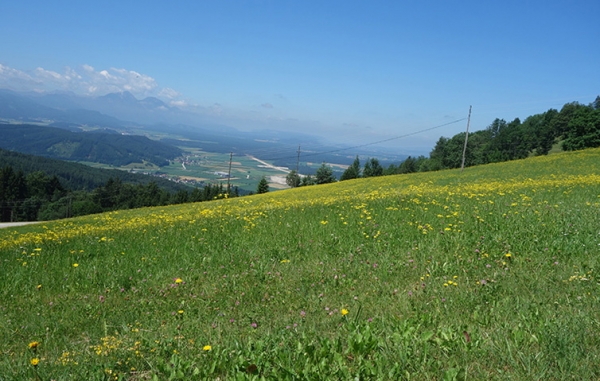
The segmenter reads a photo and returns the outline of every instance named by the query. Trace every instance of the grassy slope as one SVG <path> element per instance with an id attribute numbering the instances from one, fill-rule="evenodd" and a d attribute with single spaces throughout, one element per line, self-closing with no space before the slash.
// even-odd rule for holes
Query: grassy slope
<path id="1" fill-rule="evenodd" d="M 600 150 L 595 149 L 459 170 L 359 180 L 202 204 L 125 211 L 0 231 L 0 303 L 1 379 L 69 379 L 194 379 L 238 378 L 303 379 L 398 378 L 425 379 L 596 379 L 600 377 L 599 285 L 596 276 L 600 251 Z M 41 343 L 35 349 L 27 346 L 33 341 Z"/>

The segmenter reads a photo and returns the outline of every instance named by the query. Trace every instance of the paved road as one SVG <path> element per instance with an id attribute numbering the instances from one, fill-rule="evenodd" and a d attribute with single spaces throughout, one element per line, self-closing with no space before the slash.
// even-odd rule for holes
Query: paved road
<path id="1" fill-rule="evenodd" d="M 20 222 L 4 223 L 0 223 L 0 228 L 6 228 L 20 226 L 31 224 L 41 223 L 39 221 L 37 222 Z"/>
<path id="2" fill-rule="evenodd" d="M 245 155 L 247 156 L 251 159 L 256 161 L 269 168 L 273 169 L 287 173 L 289 173 L 292 171 L 287 168 L 275 166 L 259 159 L 255 157 L 250 155 Z"/>

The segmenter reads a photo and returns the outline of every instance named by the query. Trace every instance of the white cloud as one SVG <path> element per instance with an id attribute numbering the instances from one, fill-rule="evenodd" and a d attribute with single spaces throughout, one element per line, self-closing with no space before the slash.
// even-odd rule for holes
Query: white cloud
<path id="1" fill-rule="evenodd" d="M 66 67 L 65 71 L 67 79 L 71 80 L 72 79 L 80 80 L 83 78 L 77 72 L 69 67 Z"/>
<path id="2" fill-rule="evenodd" d="M 28 90 L 32 90 L 41 83 L 40 81 L 35 79 L 28 74 L 22 71 L 0 64 L 0 86 L 3 87 L 15 90 L 20 90 L 21 88 L 25 88 Z"/>
<path id="3" fill-rule="evenodd" d="M 276 109 L 272 103 L 268 102 L 260 104 L 259 110 L 243 110 L 232 107 L 226 103 L 211 102 L 204 105 L 200 105 L 171 88 L 161 87 L 153 77 L 129 69 L 112 67 L 106 68 L 97 68 L 87 64 L 75 68 L 65 67 L 62 72 L 41 67 L 26 72 L 0 64 L 0 88 L 6 88 L 18 91 L 29 91 L 44 92 L 60 90 L 73 92 L 80 95 L 99 96 L 116 92 L 129 91 L 138 99 L 150 96 L 154 96 L 160 98 L 168 104 L 197 115 L 198 120 L 204 123 L 215 123 L 234 126 L 243 129 L 257 128 L 266 126 L 277 129 L 309 129 L 320 130 L 310 121 L 301 122 L 275 116 L 262 114 L 264 112 L 273 113 Z M 281 94 L 275 94 L 278 105 L 287 102 L 287 98 Z"/>
<path id="4" fill-rule="evenodd" d="M 181 108 L 187 107 L 188 105 L 188 103 L 186 101 L 182 100 L 175 100 L 177 101 L 172 101 L 168 103 L 172 106 L 173 106 Z"/>
<path id="5" fill-rule="evenodd" d="M 173 99 L 181 97 L 181 94 L 173 89 L 169 88 L 162 88 L 158 93 L 159 96 L 164 97 L 169 99 Z"/>
<path id="6" fill-rule="evenodd" d="M 24 73 L 20 71 L 1 64 L 0 65 L 0 78 L 5 78 L 16 77 L 25 76 L 30 77 Z"/>
<path id="7" fill-rule="evenodd" d="M 109 80 L 115 78 L 113 77 L 105 70 L 103 70 L 98 73 L 98 74 Z"/>
<path id="8" fill-rule="evenodd" d="M 35 75 L 40 78 L 44 79 L 44 78 L 52 80 L 60 81 L 64 79 L 65 79 L 62 75 L 53 71 L 46 70 L 40 67 L 38 67 L 35 71 Z"/>
<path id="9" fill-rule="evenodd" d="M 78 70 L 68 67 L 61 73 L 39 67 L 29 73 L 8 67 L 0 64 L 0 87 L 8 88 L 19 91 L 43 91 L 64 90 L 87 95 L 103 95 L 113 92 L 129 91 L 137 97 L 157 96 L 172 100 L 176 99 L 181 95 L 173 89 L 159 87 L 155 79 L 147 75 L 122 68 L 112 68 L 101 70 L 97 70 L 92 66 L 85 64 Z"/>

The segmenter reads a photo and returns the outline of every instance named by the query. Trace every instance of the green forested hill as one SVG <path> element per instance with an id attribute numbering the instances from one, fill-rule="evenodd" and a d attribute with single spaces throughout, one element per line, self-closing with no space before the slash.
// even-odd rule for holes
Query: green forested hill
<path id="1" fill-rule="evenodd" d="M 110 211 L 212 200 L 227 197 L 236 197 L 240 194 L 235 186 L 228 191 L 221 184 L 215 185 L 208 184 L 201 188 L 193 188 L 161 178 L 146 175 L 129 173 L 124 171 L 93 168 L 81 164 L 17 153 L 0 149 L 0 222 L 37 221 L 46 221 Z"/>
<path id="2" fill-rule="evenodd" d="M 181 155 L 181 150 L 175 147 L 140 136 L 100 133 L 73 132 L 58 128 L 30 125 L 0 124 L 0 148 L 29 154 L 74 161 L 88 161 L 120 166 L 129 164 L 133 162 L 140 162 L 147 161 L 160 166 L 168 164 L 168 160 Z"/>
<path id="3" fill-rule="evenodd" d="M 111 178 L 116 179 L 120 179 L 123 183 L 134 184 L 147 184 L 154 181 L 158 187 L 170 192 L 175 192 L 182 190 L 189 189 L 187 186 L 164 179 L 140 174 L 136 174 L 118 170 L 93 168 L 82 164 L 20 153 L 6 150 L 0 148 L 0 168 L 8 166 L 12 167 L 16 171 L 22 171 L 25 175 L 35 172 L 40 171 L 50 176 L 56 176 L 60 181 L 63 186 L 72 190 L 83 190 L 90 191 L 103 185 Z"/>
<path id="4" fill-rule="evenodd" d="M 547 155 L 553 148 L 568 151 L 600 147 L 600 95 L 594 101 L 587 105 L 576 102 L 567 103 L 559 110 L 553 109 L 527 117 L 522 123 L 519 117 L 510 122 L 497 118 L 485 129 L 472 132 L 468 135 L 468 142 L 466 147 L 464 161 L 466 167 L 526 158 L 530 156 Z M 441 136 L 428 157 L 421 156 L 416 158 L 408 157 L 401 165 L 388 168 L 385 174 L 395 174 L 457 168 L 461 168 L 466 135 L 464 131 L 450 138 Z"/>

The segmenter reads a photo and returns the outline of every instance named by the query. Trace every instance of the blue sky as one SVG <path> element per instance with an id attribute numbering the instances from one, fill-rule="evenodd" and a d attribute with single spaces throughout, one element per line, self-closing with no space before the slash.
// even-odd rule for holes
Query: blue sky
<path id="1" fill-rule="evenodd" d="M 273 128 L 319 133 L 345 143 L 366 143 L 423 130 L 466 117 L 472 104 L 471 129 L 483 129 L 498 117 L 508 121 L 546 111 L 572 101 L 591 103 L 600 91 L 600 4 L 597 0 L 551 1 L 250 1 L 81 1 L 21 1 L 2 1 L 0 11 L 0 87 L 21 90 L 70 90 L 81 94 L 102 95 L 111 91 L 128 90 L 138 97 L 156 96 L 175 105 L 198 112 L 211 120 L 243 129 Z M 465 129 L 466 121 L 390 142 L 402 152 L 427 154 L 440 136 L 451 136 Z"/>

